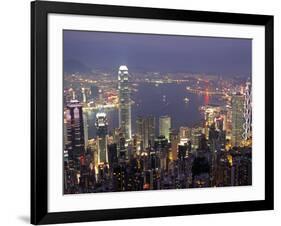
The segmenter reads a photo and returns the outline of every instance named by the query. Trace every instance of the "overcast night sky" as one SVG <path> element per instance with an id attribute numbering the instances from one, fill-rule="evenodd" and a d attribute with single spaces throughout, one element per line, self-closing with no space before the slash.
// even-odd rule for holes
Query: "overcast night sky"
<path id="1" fill-rule="evenodd" d="M 234 75 L 242 75 L 246 77 L 251 76 L 252 44 L 251 40 L 247 39 L 214 38 L 185 36 L 133 34 L 125 33 L 95 32 L 73 31 L 64 31 L 64 65 L 65 71 L 79 71 L 81 67 L 91 69 L 107 69 L 111 70 L 115 69 L 122 64 L 126 64 L 130 70 L 170 72 L 189 72 L 212 73 L 218 74 L 223 76 Z"/>

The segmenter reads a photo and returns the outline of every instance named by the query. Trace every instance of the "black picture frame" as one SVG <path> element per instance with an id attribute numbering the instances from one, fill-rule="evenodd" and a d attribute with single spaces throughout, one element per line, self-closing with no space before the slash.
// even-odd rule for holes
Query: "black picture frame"
<path id="1" fill-rule="evenodd" d="M 72 3 L 52 2 L 36 1 L 31 3 L 31 224 L 44 224 L 78 222 L 123 219 L 173 216 L 188 215 L 249 211 L 266 210 L 273 210 L 274 204 L 273 139 L 273 127 L 274 123 L 273 112 L 274 102 L 273 89 L 274 85 L 273 78 L 273 16 L 230 13 L 165 9 L 103 5 Z M 49 13 L 83 15 L 108 16 L 130 18 L 142 18 L 168 20 L 210 22 L 216 23 L 235 24 L 262 25 L 265 27 L 265 145 L 264 149 L 265 153 L 265 200 L 234 202 L 214 203 L 183 205 L 163 206 L 136 208 L 114 209 L 48 213 L 48 175 L 47 171 L 48 143 L 48 72 L 47 40 L 48 16 Z"/>

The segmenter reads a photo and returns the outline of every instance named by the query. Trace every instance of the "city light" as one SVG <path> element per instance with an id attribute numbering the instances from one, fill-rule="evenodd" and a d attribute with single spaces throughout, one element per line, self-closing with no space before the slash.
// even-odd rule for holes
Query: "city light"
<path id="1" fill-rule="evenodd" d="M 189 74 L 179 75 L 189 79 L 174 79 L 178 74 L 171 74 L 159 79 L 160 73 L 153 73 L 148 80 L 145 76 L 133 77 L 126 66 L 121 64 L 116 74 L 102 73 L 107 75 L 106 79 L 94 82 L 89 78 L 77 75 L 68 77 L 68 82 L 73 86 L 64 88 L 64 146 L 65 174 L 68 178 L 65 182 L 64 194 L 73 193 L 169 189 L 247 185 L 251 184 L 251 147 L 252 143 L 251 130 L 251 86 L 249 81 L 242 83 L 235 89 L 226 89 L 213 82 L 214 78 L 205 79 L 201 76 Z M 202 103 L 196 109 L 199 119 L 192 125 L 186 126 L 185 121 L 191 115 L 183 115 L 175 119 L 172 108 L 169 115 L 160 112 L 159 116 L 149 114 L 145 115 L 134 115 L 136 108 L 142 110 L 143 103 L 150 99 L 136 99 L 143 86 L 154 88 L 156 93 L 164 86 L 173 86 L 175 90 L 183 92 L 183 97 L 179 97 L 181 102 L 180 108 L 194 109 L 194 101 Z M 169 109 L 171 94 L 167 93 L 159 93 L 159 105 Z M 151 105 L 151 110 L 158 107 Z M 158 86 L 150 86 L 151 82 Z M 227 86 L 231 86 L 231 81 L 229 81 Z M 118 122 L 113 122 L 116 117 Z"/>

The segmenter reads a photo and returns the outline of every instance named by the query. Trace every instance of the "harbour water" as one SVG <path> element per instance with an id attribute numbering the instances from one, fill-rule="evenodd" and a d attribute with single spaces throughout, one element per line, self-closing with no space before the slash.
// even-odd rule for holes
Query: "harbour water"
<path id="1" fill-rule="evenodd" d="M 136 120 L 138 116 L 148 116 L 153 115 L 156 120 L 156 135 L 158 132 L 158 126 L 159 116 L 168 115 L 172 118 L 172 128 L 177 129 L 182 126 L 186 126 L 191 127 L 203 121 L 203 116 L 199 109 L 201 106 L 209 104 L 223 104 L 223 103 L 219 96 L 209 96 L 190 93 L 186 90 L 186 84 L 177 84 L 173 83 L 169 84 L 165 84 L 139 83 L 131 93 L 131 98 L 134 102 L 131 107 L 132 116 L 132 133 L 134 133 L 136 128 Z M 106 110 L 109 130 L 110 131 L 115 128 L 118 128 L 118 109 Z M 88 112 L 86 116 L 88 120 L 88 124 L 89 138 L 92 138 L 96 136 L 95 117 L 96 112 Z"/>

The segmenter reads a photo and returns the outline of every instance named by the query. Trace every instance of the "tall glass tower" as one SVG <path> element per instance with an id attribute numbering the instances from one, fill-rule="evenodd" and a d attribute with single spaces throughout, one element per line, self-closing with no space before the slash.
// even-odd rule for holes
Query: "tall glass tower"
<path id="1" fill-rule="evenodd" d="M 244 109 L 244 116 L 245 120 L 244 127 L 243 139 L 246 140 L 250 139 L 250 138 L 252 135 L 252 106 L 251 89 L 251 83 L 247 81 L 245 91 Z"/>
<path id="2" fill-rule="evenodd" d="M 66 148 L 68 152 L 69 160 L 74 162 L 74 167 L 79 168 L 79 159 L 82 154 L 84 154 L 85 147 L 84 132 L 84 122 L 83 118 L 82 105 L 79 101 L 75 100 L 71 100 L 69 104 L 68 103 L 66 107 L 67 109 L 65 113 L 65 118 L 66 126 L 65 124 L 66 129 L 65 134 L 67 141 L 65 144 Z"/>
<path id="3" fill-rule="evenodd" d="M 159 134 L 160 136 L 164 136 L 168 141 L 170 141 L 170 137 L 171 121 L 171 117 L 166 115 L 167 116 L 161 116 L 159 119 Z"/>
<path id="4" fill-rule="evenodd" d="M 233 94 L 231 102 L 232 112 L 232 116 L 231 114 L 232 119 L 232 123 L 231 140 L 232 146 L 240 146 L 243 139 L 244 126 L 243 128 L 243 126 L 245 121 L 244 116 L 244 95 L 239 93 L 235 93 L 237 94 Z"/>
<path id="5" fill-rule="evenodd" d="M 141 142 L 141 149 L 144 149 L 150 146 L 154 147 L 155 133 L 155 117 L 151 116 L 147 116 L 149 117 L 138 117 L 136 122 L 137 126 L 137 134 Z"/>
<path id="6" fill-rule="evenodd" d="M 129 80 L 129 76 L 128 69 L 126 65 L 122 65 L 119 67 L 118 76 L 118 81 L 119 101 L 119 127 L 121 128 L 121 132 L 123 133 L 126 140 L 130 140 L 131 138 L 131 104 L 130 93 Z"/>
<path id="7" fill-rule="evenodd" d="M 108 163 L 108 154 L 107 141 L 108 129 L 108 125 L 106 115 L 105 113 L 97 113 L 96 116 L 96 125 L 97 131 L 98 149 L 98 162 L 99 164 L 104 163 Z"/>

